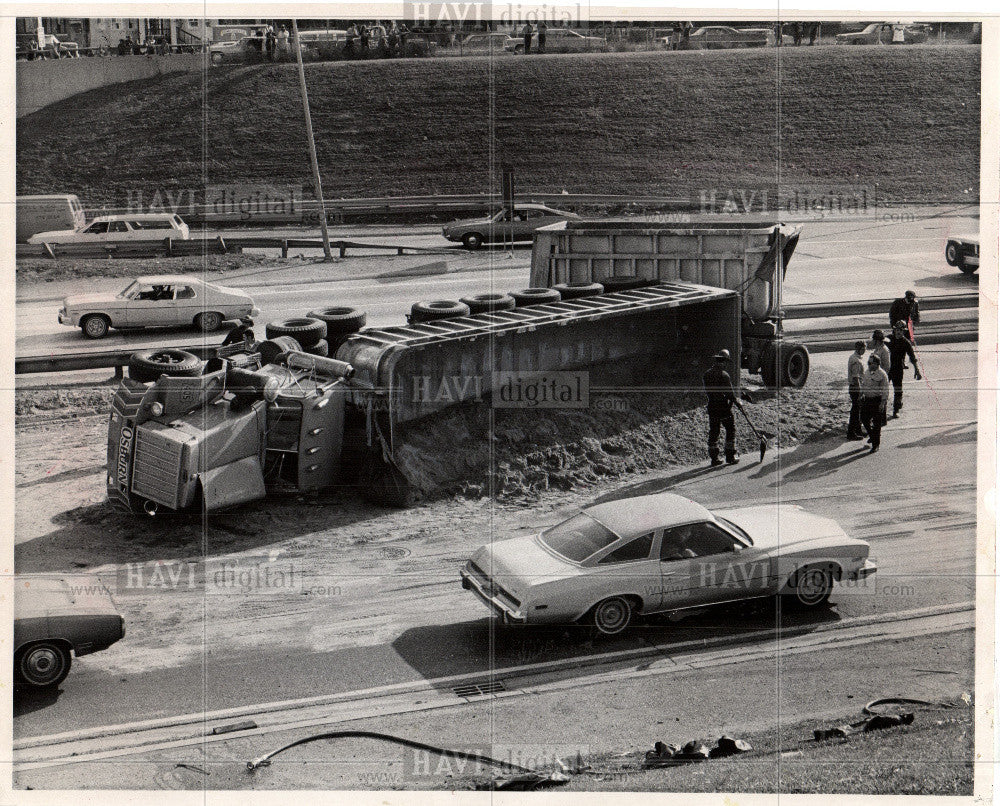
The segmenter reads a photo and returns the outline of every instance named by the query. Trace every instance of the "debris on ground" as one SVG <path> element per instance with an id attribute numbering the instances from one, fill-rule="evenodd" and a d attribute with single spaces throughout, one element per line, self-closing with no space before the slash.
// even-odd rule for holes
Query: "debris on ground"
<path id="1" fill-rule="evenodd" d="M 673 744 L 666 744 L 661 741 L 655 742 L 653 750 L 646 752 L 642 765 L 643 769 L 671 766 L 682 763 L 702 761 L 712 758 L 722 758 L 751 751 L 753 746 L 747 741 L 723 734 L 717 741 L 716 746 L 710 749 L 699 740 L 692 740 L 679 747 Z"/>

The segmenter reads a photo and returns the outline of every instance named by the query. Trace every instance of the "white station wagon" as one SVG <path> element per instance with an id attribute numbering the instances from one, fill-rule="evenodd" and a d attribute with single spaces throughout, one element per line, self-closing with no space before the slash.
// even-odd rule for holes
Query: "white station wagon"
<path id="1" fill-rule="evenodd" d="M 176 214 L 166 213 L 154 214 L 110 215 L 97 217 L 91 223 L 76 229 L 48 231 L 35 234 L 28 239 L 29 244 L 61 244 L 148 241 L 162 241 L 167 237 L 179 240 L 186 240 L 190 238 L 189 226 Z"/>
<path id="2" fill-rule="evenodd" d="M 834 581 L 861 580 L 876 571 L 866 542 L 849 537 L 834 521 L 808 513 L 795 505 L 758 506 L 712 512 L 693 501 L 667 492 L 594 505 L 538 534 L 501 541 L 480 548 L 461 571 L 463 587 L 473 592 L 506 624 L 565 624 L 582 622 L 609 636 L 624 631 L 636 615 L 661 613 L 673 616 L 727 602 L 789 593 L 789 603 L 807 608 L 823 606 L 829 599 Z"/>
<path id="3" fill-rule="evenodd" d="M 191 325 L 206 333 L 220 329 L 224 321 L 259 315 L 252 298 L 240 290 L 214 285 L 186 275 L 158 275 L 138 278 L 117 294 L 83 294 L 66 297 L 58 314 L 59 324 L 81 328 L 85 336 L 96 339 L 105 337 L 111 328 L 176 327 Z"/>

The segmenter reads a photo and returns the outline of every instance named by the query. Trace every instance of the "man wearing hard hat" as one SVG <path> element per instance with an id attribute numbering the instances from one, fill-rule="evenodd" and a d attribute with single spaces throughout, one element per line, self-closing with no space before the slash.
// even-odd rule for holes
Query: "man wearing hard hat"
<path id="1" fill-rule="evenodd" d="M 731 359 L 730 351 L 723 349 L 713 357 L 714 364 L 703 376 L 704 387 L 708 400 L 707 408 L 709 419 L 708 449 L 712 467 L 724 464 L 720 458 L 718 444 L 721 426 L 725 428 L 725 459 L 727 464 L 735 464 L 739 462 L 735 441 L 735 424 L 731 406 L 738 403 L 728 369 Z"/>

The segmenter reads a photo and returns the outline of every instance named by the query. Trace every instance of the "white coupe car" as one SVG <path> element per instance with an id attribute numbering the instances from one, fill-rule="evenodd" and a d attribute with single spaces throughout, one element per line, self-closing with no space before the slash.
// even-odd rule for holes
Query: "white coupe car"
<path id="1" fill-rule="evenodd" d="M 179 240 L 187 240 L 190 236 L 189 227 L 177 214 L 167 213 L 114 215 L 99 216 L 85 226 L 76 229 L 49 231 L 34 234 L 27 241 L 32 244 L 73 244 L 119 242 L 159 242 L 168 237 Z"/>
<path id="2" fill-rule="evenodd" d="M 105 337 L 111 328 L 138 328 L 154 326 L 173 327 L 192 325 L 205 333 L 219 329 L 225 320 L 255 316 L 259 314 L 251 297 L 239 290 L 210 284 L 188 275 L 162 275 L 138 278 L 117 294 L 83 294 L 66 297 L 58 315 L 59 324 L 81 328 L 85 336 L 96 339 Z"/>
<path id="3" fill-rule="evenodd" d="M 849 537 L 834 521 L 808 513 L 798 506 L 759 506 L 713 512 L 692 501 L 669 492 L 597 504 L 536 535 L 501 541 L 480 548 L 461 571 L 462 582 L 506 624 L 587 623 L 604 635 L 614 635 L 626 629 L 636 615 L 662 613 L 670 615 L 737 600 L 789 593 L 789 603 L 808 608 L 826 604 L 835 581 L 861 580 L 875 572 L 867 542 Z"/>

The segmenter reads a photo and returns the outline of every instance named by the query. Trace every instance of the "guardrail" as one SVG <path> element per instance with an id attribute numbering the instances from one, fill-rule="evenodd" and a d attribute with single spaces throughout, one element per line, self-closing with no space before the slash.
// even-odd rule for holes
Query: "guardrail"
<path id="1" fill-rule="evenodd" d="M 951 318 L 935 327 L 934 323 L 921 325 L 919 339 L 922 345 L 975 340 L 978 335 L 978 295 L 955 295 L 939 297 L 927 297 L 919 300 L 924 311 L 976 309 L 976 313 L 961 317 Z M 135 350 L 149 348 L 131 348 L 118 350 L 15 358 L 15 374 L 24 374 L 50 372 L 69 372 L 94 369 L 113 368 L 119 376 Z M 822 304 L 793 305 L 785 308 L 786 318 L 798 319 L 855 316 L 887 313 L 892 299 Z M 802 330 L 791 334 L 817 352 L 852 348 L 857 335 L 847 338 L 844 327 Z M 212 356 L 219 345 L 204 343 L 176 348 L 191 352 L 204 359 Z"/>
<path id="2" fill-rule="evenodd" d="M 124 241 L 91 243 L 59 244 L 16 244 L 16 258 L 37 257 L 48 257 L 56 260 L 61 257 L 92 258 L 137 258 L 159 256 L 175 256 L 213 254 L 223 254 L 248 248 L 264 248 L 281 250 L 282 257 L 287 257 L 289 249 L 301 248 L 310 249 L 323 249 L 322 239 L 300 238 L 285 238 L 262 236 L 246 236 L 226 237 L 219 236 L 211 238 L 193 238 L 184 240 L 169 238 L 159 241 L 135 242 Z M 454 247 L 423 247 L 404 245 L 371 244 L 346 240 L 331 240 L 331 247 L 342 258 L 346 256 L 348 250 L 386 251 L 401 256 L 405 254 L 440 254 L 450 252 Z"/>

